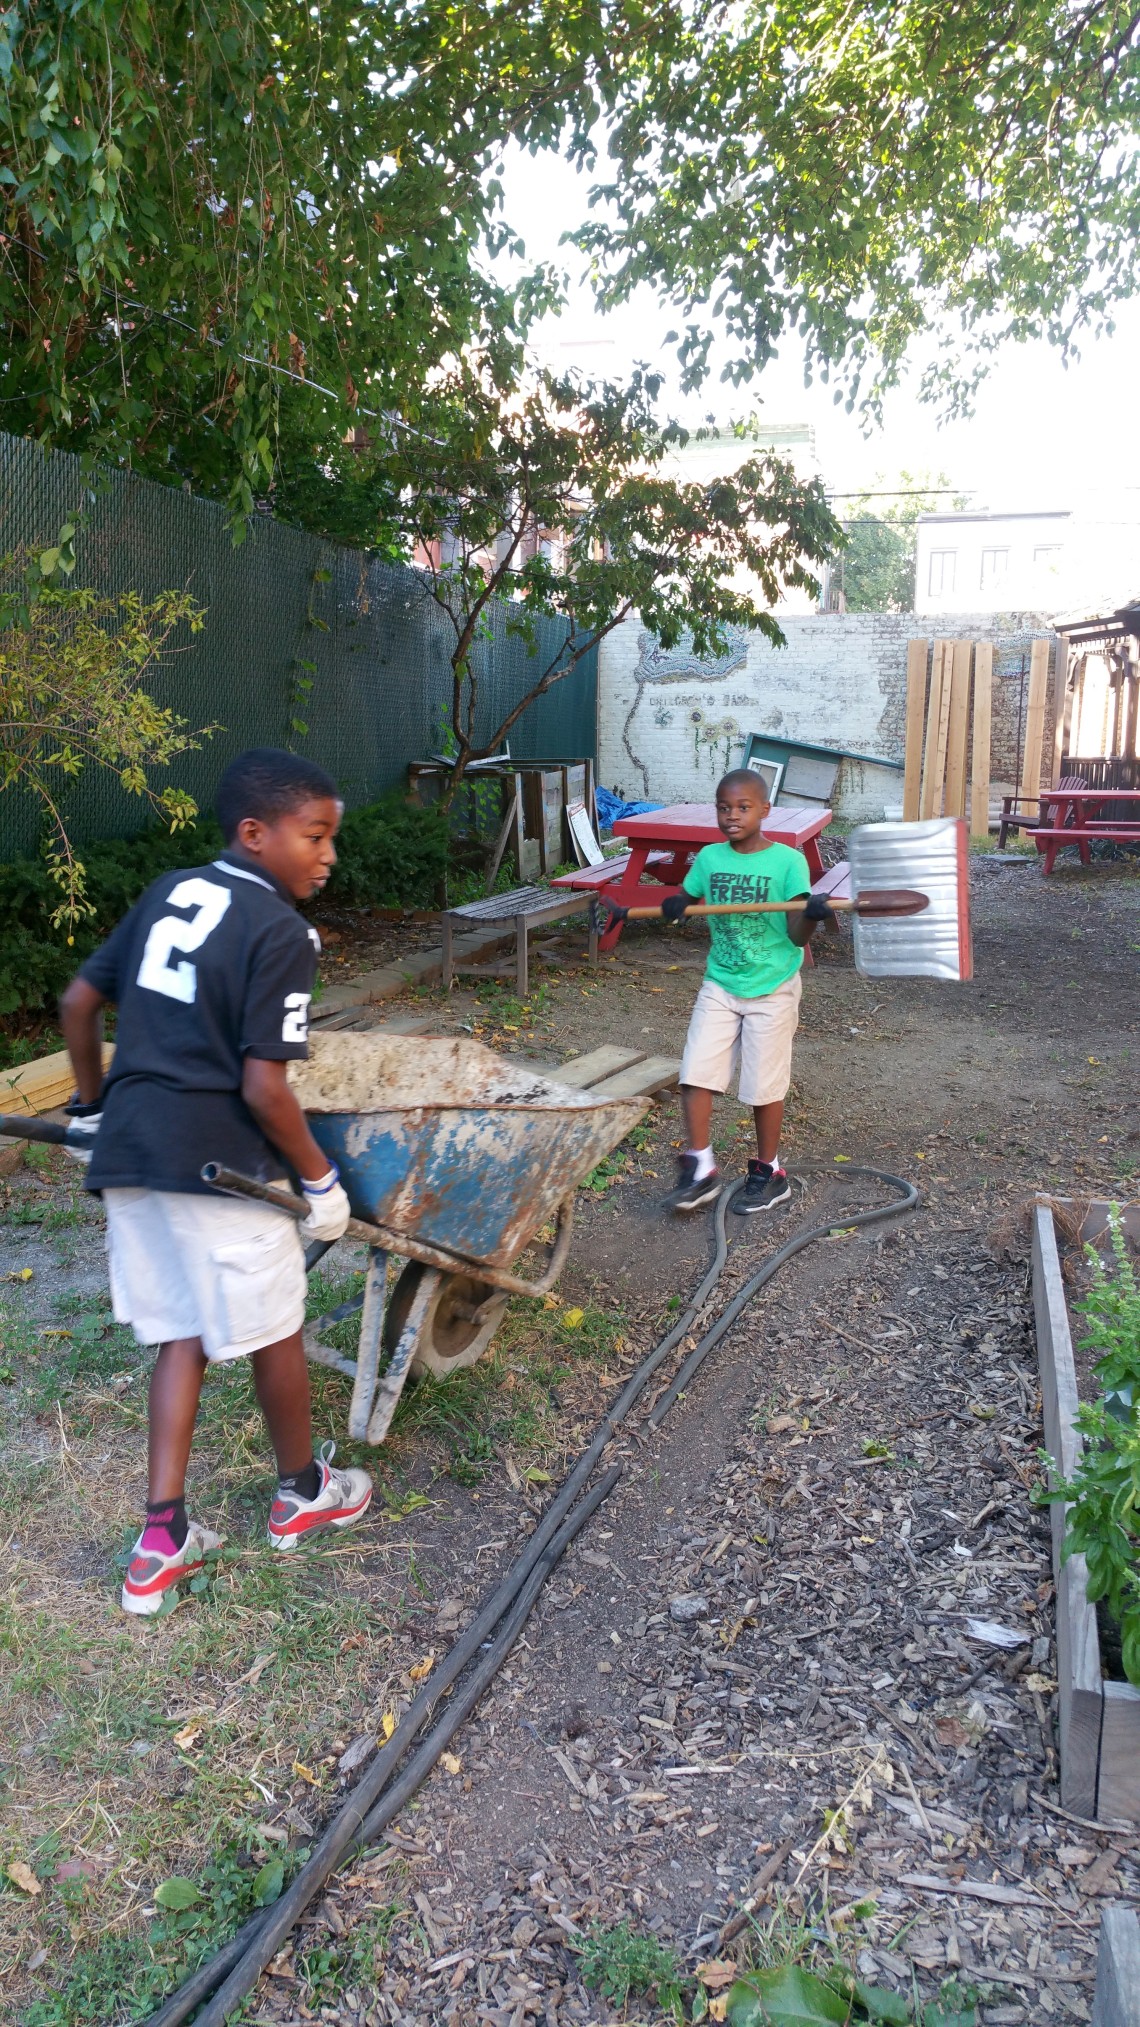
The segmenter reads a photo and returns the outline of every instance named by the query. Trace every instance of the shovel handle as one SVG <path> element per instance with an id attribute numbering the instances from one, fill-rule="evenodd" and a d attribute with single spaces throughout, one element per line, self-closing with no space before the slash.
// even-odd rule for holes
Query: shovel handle
<path id="1" fill-rule="evenodd" d="M 915 890 L 872 890 L 851 899 L 828 899 L 828 906 L 834 912 L 850 912 L 866 917 L 905 916 L 922 912 L 929 907 L 929 896 Z M 802 912 L 805 902 L 803 897 L 792 900 L 749 903 L 693 904 L 686 907 L 684 919 L 726 914 L 741 915 L 771 912 L 792 913 Z M 626 920 L 661 919 L 662 907 L 634 907 L 624 911 Z"/>

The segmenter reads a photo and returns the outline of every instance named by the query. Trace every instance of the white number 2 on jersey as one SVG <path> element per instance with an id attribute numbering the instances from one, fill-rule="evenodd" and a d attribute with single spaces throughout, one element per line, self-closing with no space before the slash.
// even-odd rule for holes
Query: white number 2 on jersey
<path id="1" fill-rule="evenodd" d="M 307 1042 L 308 1022 L 308 1010 L 312 994 L 298 992 L 286 994 L 284 1001 L 284 1015 L 281 1040 L 286 1043 L 303 1043 Z"/>
<path id="2" fill-rule="evenodd" d="M 138 985 L 186 1004 L 192 1004 L 196 998 L 197 966 L 188 962 L 170 963 L 172 953 L 193 951 L 199 948 L 220 923 L 233 897 L 225 887 L 193 876 L 178 883 L 168 896 L 168 905 L 197 911 L 188 918 L 166 915 L 156 921 L 149 932 L 137 978 Z"/>

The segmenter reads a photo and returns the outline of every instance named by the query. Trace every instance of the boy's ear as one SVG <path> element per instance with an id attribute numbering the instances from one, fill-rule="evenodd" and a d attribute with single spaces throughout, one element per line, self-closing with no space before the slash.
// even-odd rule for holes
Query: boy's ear
<path id="1" fill-rule="evenodd" d="M 255 854 L 260 851 L 264 839 L 266 827 L 262 819 L 252 816 L 241 818 L 235 830 L 232 842 Z"/>

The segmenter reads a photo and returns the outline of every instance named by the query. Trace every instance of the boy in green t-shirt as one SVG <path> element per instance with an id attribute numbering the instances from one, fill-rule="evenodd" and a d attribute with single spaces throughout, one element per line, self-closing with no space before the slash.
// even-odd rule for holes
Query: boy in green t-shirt
<path id="1" fill-rule="evenodd" d="M 733 1211 L 746 1215 L 769 1210 L 790 1197 L 790 1186 L 778 1152 L 784 1100 L 790 1082 L 792 1043 L 798 1021 L 803 951 L 817 924 L 831 914 L 825 898 L 810 896 L 810 873 L 803 853 L 764 838 L 761 827 L 770 809 L 761 779 L 744 769 L 727 773 L 716 790 L 717 818 L 726 842 L 705 847 L 696 856 L 679 893 L 668 898 L 662 908 L 667 920 L 680 920 L 689 904 L 803 899 L 802 912 L 708 917 L 711 947 L 704 980 L 691 1017 L 680 1079 L 688 1148 L 680 1158 L 677 1185 L 665 1201 L 676 1212 L 691 1212 L 717 1199 L 721 1186 L 710 1142 L 713 1096 L 726 1090 L 740 1061 L 739 1098 L 754 1109 L 758 1158 L 749 1161 L 747 1183 L 733 1198 Z"/>

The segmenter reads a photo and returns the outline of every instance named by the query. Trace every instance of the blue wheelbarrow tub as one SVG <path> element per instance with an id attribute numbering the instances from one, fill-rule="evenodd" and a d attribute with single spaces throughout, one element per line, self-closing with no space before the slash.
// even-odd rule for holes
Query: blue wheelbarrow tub
<path id="1" fill-rule="evenodd" d="M 336 1162 L 355 1216 L 378 1221 L 420 1242 L 447 1247 L 475 1262 L 505 1269 L 542 1228 L 561 1202 L 648 1110 L 645 1099 L 602 1100 L 539 1076 L 473 1041 L 359 1034 L 312 1036 L 309 1062 L 290 1064 L 289 1079 L 321 1148 Z"/>

